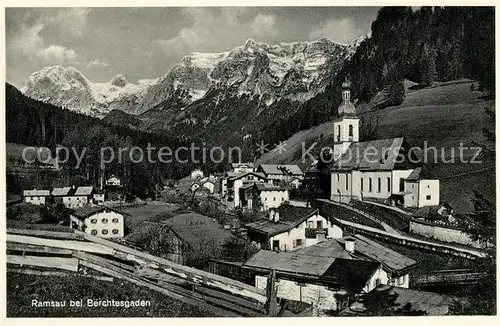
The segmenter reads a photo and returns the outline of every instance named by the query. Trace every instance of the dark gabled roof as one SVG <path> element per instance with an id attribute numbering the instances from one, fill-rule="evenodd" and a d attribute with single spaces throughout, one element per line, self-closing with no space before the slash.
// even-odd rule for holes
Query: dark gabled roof
<path id="1" fill-rule="evenodd" d="M 270 174 L 289 175 L 301 175 L 303 174 L 299 166 L 295 165 L 272 164 L 271 164 L 263 164 L 259 165 L 258 169 L 263 171 L 266 175 Z"/>
<path id="2" fill-rule="evenodd" d="M 123 213 L 115 209 L 105 206 L 97 206 L 85 205 L 87 206 L 80 207 L 73 210 L 72 215 L 73 215 L 81 219 L 84 219 L 94 214 L 98 213 L 102 211 L 111 211 L 124 215 Z"/>
<path id="3" fill-rule="evenodd" d="M 418 263 L 412 259 L 407 257 L 380 244 L 359 234 L 351 237 L 355 239 L 355 254 L 358 254 L 371 260 L 379 262 L 383 265 L 384 269 L 388 269 L 392 272 L 396 273 L 414 266 Z M 342 238 L 335 240 L 342 245 L 344 245 L 346 238 Z"/>
<path id="4" fill-rule="evenodd" d="M 290 230 L 306 220 L 310 217 L 318 212 L 318 209 L 301 207 L 289 205 L 282 205 L 274 211 L 279 212 L 279 218 L 278 222 L 275 222 L 267 220 L 261 220 L 244 225 L 247 228 L 266 235 L 271 236 L 285 232 Z"/>
<path id="5" fill-rule="evenodd" d="M 372 276 L 380 266 L 380 263 L 372 261 L 352 259 L 337 258 L 323 274 L 319 279 L 330 284 L 340 285 L 343 287 L 351 290 L 357 292 L 364 288 Z"/>
<path id="6" fill-rule="evenodd" d="M 253 175 L 258 177 L 262 179 L 264 179 L 266 178 L 264 174 L 257 172 L 246 172 L 234 173 L 228 172 L 229 179 L 230 180 L 236 180 L 245 177 L 249 175 Z M 229 176 L 230 174 L 233 176 Z"/>
<path id="7" fill-rule="evenodd" d="M 421 180 L 432 180 L 436 179 L 436 177 L 429 173 L 428 170 L 422 167 L 415 167 L 414 171 L 404 180 L 413 182 Z"/>
<path id="8" fill-rule="evenodd" d="M 281 191 L 287 190 L 287 188 L 277 185 L 266 183 L 255 183 L 255 188 L 259 191 L 272 191 L 283 190 Z"/>
<path id="9" fill-rule="evenodd" d="M 332 171 L 353 170 L 363 170 L 367 171 L 376 170 L 394 170 L 400 152 L 403 144 L 404 138 L 392 138 L 390 139 L 386 139 L 363 142 L 352 143 L 348 149 L 333 165 Z"/>
<path id="10" fill-rule="evenodd" d="M 321 252 L 315 252 L 308 247 L 294 251 L 286 252 L 278 252 L 266 250 L 261 250 L 255 254 L 243 264 L 242 267 L 262 272 L 266 272 L 273 269 L 279 274 L 285 274 L 289 277 L 295 277 L 299 279 L 309 278 L 321 281 L 326 284 L 356 291 L 361 290 L 366 284 L 374 273 L 379 268 L 380 264 L 376 262 L 358 259 L 353 257 L 345 250 L 335 251 L 330 251 L 326 257 L 322 255 L 321 246 L 310 246 L 315 247 Z"/>

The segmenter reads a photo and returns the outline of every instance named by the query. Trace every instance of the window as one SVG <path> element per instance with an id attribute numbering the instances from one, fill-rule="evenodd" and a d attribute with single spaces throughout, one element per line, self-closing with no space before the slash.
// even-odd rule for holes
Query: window
<path id="1" fill-rule="evenodd" d="M 112 232 L 114 234 L 118 234 L 119 232 L 119 230 L 117 229 L 113 229 Z"/>
<path id="2" fill-rule="evenodd" d="M 273 240 L 272 246 L 272 250 L 277 251 L 279 251 L 279 240 Z"/>
<path id="3" fill-rule="evenodd" d="M 108 223 L 108 219 L 106 218 L 102 218 L 101 222 L 104 224 Z"/>
<path id="4" fill-rule="evenodd" d="M 372 192 L 372 178 L 369 178 L 369 187 L 368 192 Z"/>
<path id="5" fill-rule="evenodd" d="M 337 128 L 337 141 L 340 141 L 340 135 L 341 137 L 340 133 L 341 134 L 340 124 Z"/>
<path id="6" fill-rule="evenodd" d="M 391 182 L 389 177 L 387 177 L 387 188 L 388 192 L 391 192 Z"/>
<path id="7" fill-rule="evenodd" d="M 314 222 L 312 221 L 308 221 L 308 227 L 310 228 L 314 228 Z"/>
<path id="8" fill-rule="evenodd" d="M 397 278 L 397 284 L 400 285 L 404 284 L 405 280 L 405 275 L 402 276 Z"/>
<path id="9" fill-rule="evenodd" d="M 399 181 L 399 191 L 402 192 L 404 191 L 404 178 L 400 178 Z"/>
<path id="10" fill-rule="evenodd" d="M 381 179 L 379 176 L 378 181 L 378 191 L 380 194 L 381 190 Z"/>
<path id="11" fill-rule="evenodd" d="M 348 188 L 348 182 L 349 182 L 348 178 L 348 174 L 346 174 L 345 177 L 346 186 L 346 190 L 348 190 L 349 186 Z"/>
<path id="12" fill-rule="evenodd" d="M 300 239 L 296 239 L 295 241 L 296 243 L 295 247 L 297 247 L 302 246 L 303 242 L 302 241 L 304 240 Z"/>
<path id="13" fill-rule="evenodd" d="M 426 200 L 431 200 L 431 195 L 427 195 L 426 198 Z"/>
<path id="14" fill-rule="evenodd" d="M 341 175 L 337 174 L 336 175 L 337 182 L 341 181 L 340 180 L 340 176 Z"/>
<path id="15" fill-rule="evenodd" d="M 108 230 L 106 229 L 104 229 L 100 232 L 104 235 L 107 235 L 108 234 Z"/>
<path id="16" fill-rule="evenodd" d="M 276 197 L 273 197 L 273 201 L 276 201 Z"/>
<path id="17" fill-rule="evenodd" d="M 353 137 L 353 126 L 351 125 L 349 125 L 349 136 L 352 137 Z"/>
<path id="18" fill-rule="evenodd" d="M 92 230 L 91 233 L 91 235 L 96 236 L 97 234 L 97 230 Z"/>
<path id="19" fill-rule="evenodd" d="M 381 279 L 379 278 L 378 277 L 375 281 L 375 285 L 376 287 L 381 284 Z"/>
<path id="20" fill-rule="evenodd" d="M 363 190 L 364 186 L 364 180 L 365 179 L 361 178 L 361 182 L 360 186 L 361 186 L 360 190 L 363 191 L 364 189 Z"/>
<path id="21" fill-rule="evenodd" d="M 322 221 L 317 221 L 317 229 L 322 229 L 323 228 Z"/>
<path id="22" fill-rule="evenodd" d="M 97 222 L 97 219 L 91 219 L 91 223 L 94 224 L 98 223 Z"/>
<path id="23" fill-rule="evenodd" d="M 118 223 L 119 221 L 119 219 L 117 218 L 113 218 L 112 221 L 114 223 Z"/>

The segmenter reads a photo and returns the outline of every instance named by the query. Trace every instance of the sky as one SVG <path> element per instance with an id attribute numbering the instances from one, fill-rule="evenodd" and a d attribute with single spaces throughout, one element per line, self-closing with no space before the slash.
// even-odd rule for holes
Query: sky
<path id="1" fill-rule="evenodd" d="M 247 39 L 273 44 L 287 42 L 314 40 L 325 36 L 337 42 L 348 43 L 358 37 L 368 34 L 379 8 L 375 7 L 179 7 L 164 8 L 6 8 L 6 49 L 7 81 L 20 89 L 32 73 L 48 66 L 60 65 L 65 67 L 74 66 L 93 82 L 105 82 L 122 73 L 130 83 L 143 79 L 153 79 L 163 75 L 184 56 L 193 52 L 223 52 L 244 44 Z"/>

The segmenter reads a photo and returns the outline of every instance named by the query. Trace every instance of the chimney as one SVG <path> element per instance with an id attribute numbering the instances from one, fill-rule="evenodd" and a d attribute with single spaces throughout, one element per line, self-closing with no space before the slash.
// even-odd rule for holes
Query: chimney
<path id="1" fill-rule="evenodd" d="M 274 222 L 278 222 L 279 220 L 279 213 L 277 210 L 274 214 Z"/>
<path id="2" fill-rule="evenodd" d="M 355 238 L 353 237 L 349 237 L 345 238 L 345 250 L 351 253 L 354 253 L 355 251 Z"/>
<path id="3" fill-rule="evenodd" d="M 269 210 L 269 221 L 274 221 L 274 210 Z"/>

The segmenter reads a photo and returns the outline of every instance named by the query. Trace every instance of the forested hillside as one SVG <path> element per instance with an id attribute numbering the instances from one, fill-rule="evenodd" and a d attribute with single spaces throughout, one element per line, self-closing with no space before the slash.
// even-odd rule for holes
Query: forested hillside
<path id="1" fill-rule="evenodd" d="M 76 157 L 72 154 L 69 161 L 62 165 L 61 177 L 54 180 L 55 184 L 48 184 L 38 185 L 47 187 L 69 185 L 63 183 L 78 184 L 82 183 L 98 185 L 100 175 L 118 174 L 124 178 L 126 190 L 133 196 L 146 197 L 152 195 L 156 184 L 161 182 L 161 178 L 180 178 L 186 175 L 195 165 L 191 162 L 181 164 L 174 161 L 168 164 L 159 162 L 154 151 L 152 156 L 155 162 L 149 162 L 145 152 L 148 146 L 159 148 L 168 146 L 174 150 L 183 145 L 178 139 L 159 133 L 149 133 L 140 131 L 124 126 L 109 124 L 105 121 L 59 108 L 55 106 L 28 98 L 11 85 L 6 84 L 6 142 L 50 148 L 55 156 L 56 146 L 63 146 L 69 149 L 71 154 L 75 150 L 79 155 L 85 150 L 85 158 L 76 170 Z M 115 159 L 102 169 L 100 165 L 101 148 L 112 147 L 115 153 Z M 139 161 L 138 152 L 130 156 L 129 152 L 124 152 L 122 163 L 118 162 L 118 148 L 131 148 L 135 146 L 140 147 L 144 152 L 144 159 Z M 214 165 L 208 164 L 206 169 L 216 169 Z M 184 159 L 188 157 L 188 153 L 181 153 Z M 14 182 L 16 178 L 8 178 Z M 109 160 L 111 156 L 104 156 Z"/>

